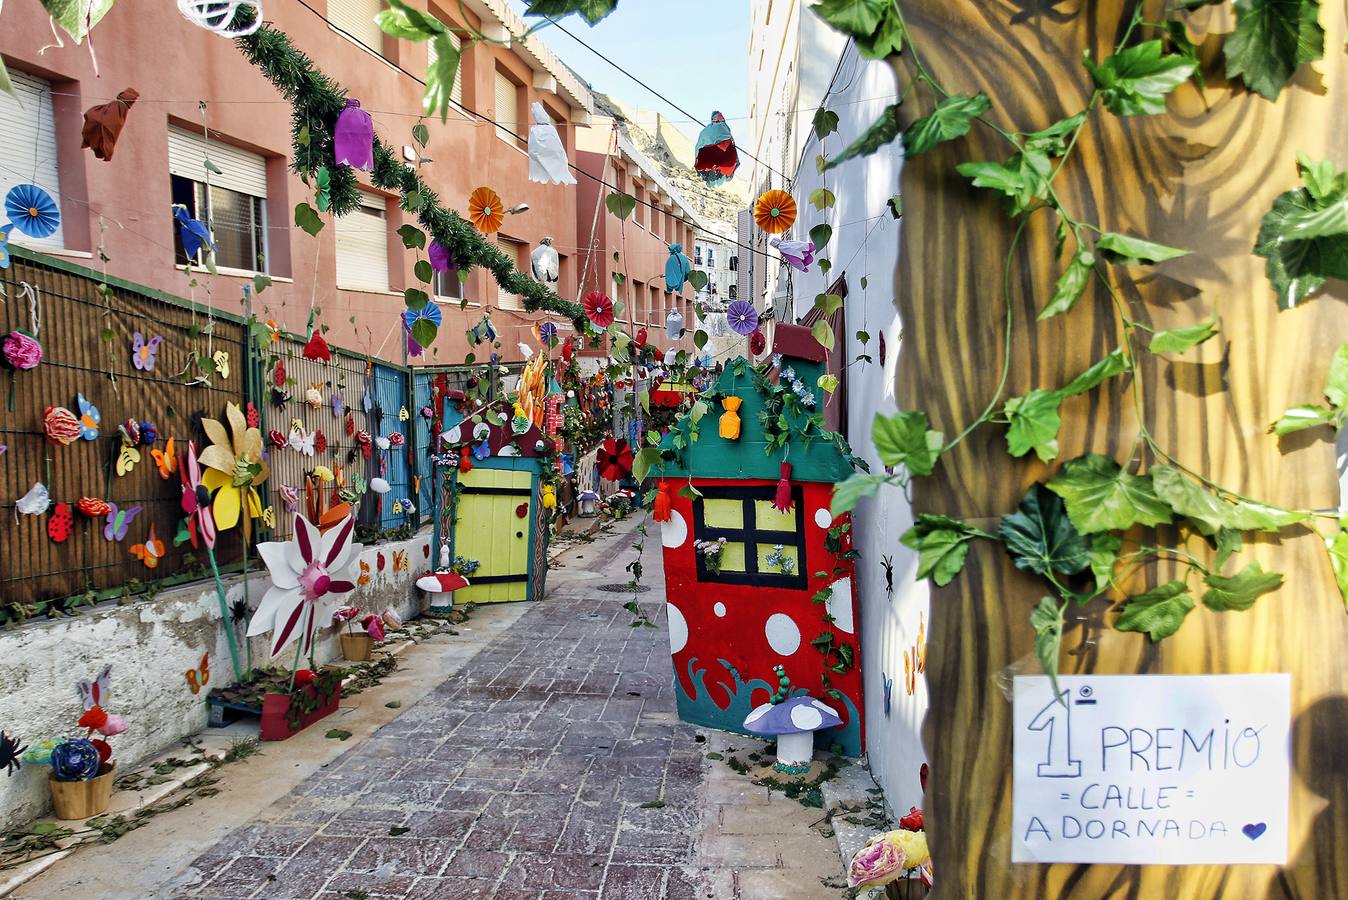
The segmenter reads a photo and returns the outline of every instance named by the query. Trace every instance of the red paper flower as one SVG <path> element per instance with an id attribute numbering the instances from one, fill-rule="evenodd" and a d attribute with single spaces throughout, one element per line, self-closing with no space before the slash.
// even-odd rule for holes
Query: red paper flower
<path id="1" fill-rule="evenodd" d="M 316 330 L 303 349 L 303 355 L 305 359 L 330 362 L 331 358 L 330 350 L 321 332 Z"/>
<path id="2" fill-rule="evenodd" d="M 327 441 L 326 437 L 322 431 L 318 430 L 315 435 L 314 442 L 314 448 L 316 453 L 325 453 L 327 449 Z"/>
<path id="3" fill-rule="evenodd" d="M 591 323 L 601 329 L 606 328 L 614 322 L 614 303 L 610 298 L 598 291 L 592 291 L 583 298 L 583 307 L 586 314 Z"/>
<path id="4" fill-rule="evenodd" d="M 922 831 L 924 826 L 923 813 L 921 809 L 914 807 L 910 807 L 910 812 L 899 819 L 899 824 L 901 829 L 911 831 Z"/>
<path id="5" fill-rule="evenodd" d="M 309 669 L 297 669 L 294 674 L 294 681 L 295 685 L 300 686 L 311 684 L 315 679 L 315 673 Z"/>
<path id="6" fill-rule="evenodd" d="M 108 719 L 108 715 L 99 705 L 94 705 L 83 713 L 77 723 L 80 727 L 90 729 L 98 729 L 107 723 Z"/>
<path id="7" fill-rule="evenodd" d="M 79 439 L 81 432 L 79 419 L 69 410 L 64 407 L 55 406 L 47 407 L 44 413 L 44 427 L 46 435 L 52 443 L 60 445 L 68 445 Z"/>
<path id="8" fill-rule="evenodd" d="M 281 449 L 287 446 L 288 440 L 286 435 L 277 430 L 270 430 L 268 436 L 270 441 L 275 448 Z"/>
<path id="9" fill-rule="evenodd" d="M 106 516 L 111 510 L 110 505 L 101 499 L 90 497 L 84 497 L 77 501 L 76 507 L 80 513 L 90 518 L 100 518 Z"/>
<path id="10" fill-rule="evenodd" d="M 389 435 L 389 442 L 392 447 L 400 447 L 404 445 L 405 441 L 405 436 L 399 431 L 395 431 Z"/>
<path id="11" fill-rule="evenodd" d="M 632 449 L 626 440 L 616 440 L 611 437 L 604 441 L 597 454 L 597 463 L 602 478 L 608 481 L 619 481 L 628 475 L 632 470 L 634 459 Z"/>
<path id="12" fill-rule="evenodd" d="M 763 353 L 766 348 L 766 337 L 760 329 L 754 331 L 749 340 L 749 348 L 752 355 L 757 356 Z"/>

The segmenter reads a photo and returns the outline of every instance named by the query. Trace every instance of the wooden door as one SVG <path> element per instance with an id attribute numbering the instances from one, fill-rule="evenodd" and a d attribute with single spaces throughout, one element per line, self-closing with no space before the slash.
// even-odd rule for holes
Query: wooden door
<path id="1" fill-rule="evenodd" d="M 533 526 L 533 472 L 477 467 L 458 476 L 461 491 L 458 503 L 452 552 L 455 556 L 479 561 L 480 567 L 468 577 L 470 586 L 455 593 L 456 602 L 488 603 L 527 600 L 530 569 L 530 538 Z"/>

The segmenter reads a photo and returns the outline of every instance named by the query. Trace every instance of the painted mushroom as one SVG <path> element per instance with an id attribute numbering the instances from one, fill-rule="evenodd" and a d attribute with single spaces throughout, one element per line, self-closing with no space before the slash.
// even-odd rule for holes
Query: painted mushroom
<path id="1" fill-rule="evenodd" d="M 773 699 L 755 708 L 744 720 L 743 727 L 750 732 L 777 737 L 777 759 L 773 770 L 787 774 L 803 774 L 808 771 L 813 755 L 815 731 L 839 726 L 843 722 L 834 709 L 816 698 L 806 695 L 784 698 L 785 690 L 774 695 Z"/>
<path id="2" fill-rule="evenodd" d="M 470 585 L 469 581 L 463 576 L 447 569 L 426 574 L 417 579 L 416 586 L 427 593 L 430 600 L 431 609 L 435 611 L 447 611 L 453 608 L 453 592 Z M 449 547 L 442 545 L 440 558 L 446 562 L 449 558 Z"/>

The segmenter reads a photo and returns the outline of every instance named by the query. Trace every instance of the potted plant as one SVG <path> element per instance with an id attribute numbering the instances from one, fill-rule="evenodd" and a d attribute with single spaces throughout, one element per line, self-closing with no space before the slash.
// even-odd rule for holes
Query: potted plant
<path id="1" fill-rule="evenodd" d="M 854 855 L 849 865 L 848 886 L 854 889 L 884 888 L 884 896 L 893 900 L 905 900 L 927 896 L 934 884 L 932 864 L 924 828 L 924 815 L 921 809 L 912 806 L 908 814 L 899 819 L 899 828 L 873 837 Z M 925 793 L 928 769 L 925 763 L 921 766 L 921 784 Z"/>
<path id="2" fill-rule="evenodd" d="M 109 714 L 101 707 L 109 695 L 111 666 L 106 666 L 95 680 L 82 679 L 78 686 L 84 710 L 77 724 L 86 730 L 85 737 L 62 740 L 51 747 L 47 761 L 52 766 L 49 781 L 56 818 L 65 820 L 86 819 L 100 814 L 106 810 L 110 802 L 115 766 L 110 745 L 103 739 L 125 732 L 128 726 L 123 716 Z"/>
<path id="3" fill-rule="evenodd" d="M 371 657 L 375 638 L 367 630 L 358 632 L 354 624 L 362 610 L 358 607 L 352 606 L 342 608 L 336 611 L 333 616 L 334 626 L 346 625 L 346 630 L 339 635 L 343 656 L 347 661 L 368 661 Z"/>
<path id="4" fill-rule="evenodd" d="M 259 736 L 262 741 L 278 741 L 285 740 L 336 711 L 340 699 L 343 670 L 339 668 L 328 668 L 318 672 L 308 669 L 297 669 L 292 675 L 290 690 L 286 692 L 268 692 L 263 696 Z"/>

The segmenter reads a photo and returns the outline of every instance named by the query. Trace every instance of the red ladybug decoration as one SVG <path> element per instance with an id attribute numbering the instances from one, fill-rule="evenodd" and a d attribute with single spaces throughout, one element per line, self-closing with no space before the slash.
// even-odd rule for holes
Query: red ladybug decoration
<path id="1" fill-rule="evenodd" d="M 353 414 L 349 410 L 346 415 L 345 426 L 347 436 L 353 436 L 355 432 L 355 422 Z"/>
<path id="2" fill-rule="evenodd" d="M 639 348 L 644 348 L 648 340 L 648 334 L 647 329 L 643 327 L 636 332 L 635 339 L 636 346 Z"/>
<path id="3" fill-rule="evenodd" d="M 529 505 L 526 503 L 522 503 L 517 506 L 515 510 L 517 517 L 522 519 L 526 517 L 528 513 Z"/>
<path id="4" fill-rule="evenodd" d="M 384 571 L 386 564 L 385 556 L 382 551 L 377 553 L 376 564 L 377 562 L 377 570 L 380 572 Z"/>
<path id="5" fill-rule="evenodd" d="M 260 424 L 260 414 L 254 405 L 251 401 L 247 403 L 246 412 L 246 421 L 249 428 L 258 428 Z"/>
<path id="6" fill-rule="evenodd" d="M 62 543 L 70 537 L 74 522 L 73 515 L 68 503 L 62 502 L 55 505 L 47 526 L 48 535 L 54 543 Z"/>
<path id="7" fill-rule="evenodd" d="M 318 430 L 315 435 L 314 446 L 315 452 L 321 454 L 326 452 L 328 448 L 327 440 L 325 434 L 320 430 Z"/>
<path id="8" fill-rule="evenodd" d="M 284 387 L 287 379 L 284 359 L 278 359 L 274 372 L 273 379 L 274 385 L 279 388 Z"/>

